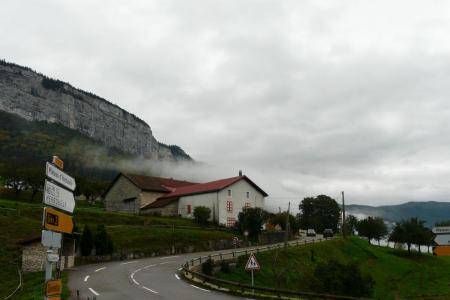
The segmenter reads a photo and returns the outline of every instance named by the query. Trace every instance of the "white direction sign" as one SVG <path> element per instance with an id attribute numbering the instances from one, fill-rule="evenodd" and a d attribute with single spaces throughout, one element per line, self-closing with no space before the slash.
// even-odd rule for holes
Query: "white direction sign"
<path id="1" fill-rule="evenodd" d="M 245 267 L 246 270 L 259 270 L 260 268 L 260 266 L 254 255 L 255 254 L 251 254 L 249 258 Z"/>
<path id="2" fill-rule="evenodd" d="M 51 179 L 73 191 L 74 191 L 76 187 L 76 183 L 74 178 L 70 176 L 52 164 L 51 165 L 48 161 L 46 164 L 46 175 Z"/>
<path id="3" fill-rule="evenodd" d="M 46 230 L 42 230 L 42 237 L 41 242 L 43 246 L 51 248 L 57 248 L 57 249 L 61 248 L 61 244 L 62 234 L 60 233 Z"/>
<path id="4" fill-rule="evenodd" d="M 450 234 L 439 234 L 435 237 L 434 241 L 439 245 L 450 245 Z"/>
<path id="5" fill-rule="evenodd" d="M 59 209 L 72 213 L 75 206 L 75 202 L 74 198 L 73 193 L 51 182 L 46 180 L 44 190 L 44 203 Z"/>
<path id="6" fill-rule="evenodd" d="M 433 233 L 438 234 L 450 234 L 450 226 L 443 226 L 441 227 L 434 227 L 432 230 Z"/>

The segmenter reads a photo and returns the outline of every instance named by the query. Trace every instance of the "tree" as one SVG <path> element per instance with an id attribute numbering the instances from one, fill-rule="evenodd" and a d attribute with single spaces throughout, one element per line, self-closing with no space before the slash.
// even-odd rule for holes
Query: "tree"
<path id="1" fill-rule="evenodd" d="M 31 189 L 31 201 L 34 201 L 35 197 L 38 192 L 43 190 L 43 188 L 45 180 L 45 171 L 43 168 L 33 167 L 29 167 L 25 169 L 25 181 L 27 185 L 28 188 Z"/>
<path id="2" fill-rule="evenodd" d="M 95 237 L 95 243 L 96 255 L 102 255 L 111 254 L 113 251 L 113 243 L 110 237 L 107 233 L 106 229 L 104 225 L 97 225 L 97 231 Z"/>
<path id="3" fill-rule="evenodd" d="M 431 238 L 430 230 L 424 226 L 425 221 L 421 220 L 417 218 L 412 218 L 400 221 L 394 228 L 388 240 L 398 243 L 404 243 L 407 245 L 408 253 L 410 253 L 411 245 L 415 244 L 419 246 L 419 254 L 420 252 L 420 245 L 428 245 Z"/>
<path id="4" fill-rule="evenodd" d="M 361 220 L 357 223 L 357 227 L 358 233 L 361 236 L 367 237 L 369 242 L 369 244 L 372 239 L 374 239 L 378 240 L 378 245 L 379 243 L 381 238 L 387 235 L 388 231 L 383 219 L 378 217 L 368 217 L 368 218 Z"/>
<path id="5" fill-rule="evenodd" d="M 82 256 L 87 256 L 91 255 L 91 254 L 94 244 L 93 236 L 91 231 L 88 225 L 85 225 L 81 238 L 80 245 L 81 252 Z"/>
<path id="6" fill-rule="evenodd" d="M 243 233 L 246 229 L 249 233 L 249 238 L 253 240 L 257 240 L 262 228 L 262 226 L 268 218 L 268 213 L 261 208 L 256 207 L 254 208 L 244 208 L 242 212 L 239 213 L 238 218 L 238 222 L 239 228 Z"/>
<path id="7" fill-rule="evenodd" d="M 298 233 L 298 231 L 300 227 L 298 219 L 294 216 L 290 214 L 288 218 L 287 215 L 287 212 L 281 212 L 283 213 L 271 214 L 268 220 L 269 223 L 275 226 L 278 225 L 283 229 L 281 230 L 286 230 L 286 223 L 287 217 L 288 219 L 289 225 L 290 233 Z"/>
<path id="8" fill-rule="evenodd" d="M 354 235 L 357 227 L 358 222 L 357 218 L 353 215 L 348 215 L 347 217 L 346 215 L 345 225 L 347 229 L 347 231 L 350 235 Z"/>
<path id="9" fill-rule="evenodd" d="M 337 232 L 338 225 L 340 218 L 341 220 L 340 208 L 337 202 L 332 198 L 328 196 L 324 195 L 320 195 L 316 197 L 308 197 L 303 199 L 299 206 L 301 212 L 299 215 L 300 225 L 304 228 L 312 228 L 319 232 L 323 232 L 324 229 L 331 229 L 335 232 Z"/>
<path id="10" fill-rule="evenodd" d="M 211 209 L 207 207 L 203 206 L 198 206 L 194 208 L 194 213 L 193 211 L 194 218 L 197 223 L 205 225 L 208 221 L 210 219 L 211 213 Z"/>

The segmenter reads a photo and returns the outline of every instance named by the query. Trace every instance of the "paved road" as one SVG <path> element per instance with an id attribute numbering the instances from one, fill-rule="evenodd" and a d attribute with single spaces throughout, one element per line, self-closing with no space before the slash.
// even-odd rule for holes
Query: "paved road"
<path id="1" fill-rule="evenodd" d="M 195 286 L 182 280 L 179 275 L 180 267 L 186 260 L 200 256 L 215 253 L 219 251 L 210 252 L 183 254 L 173 256 L 149 258 L 118 262 L 111 262 L 92 265 L 81 266 L 76 269 L 69 272 L 69 283 L 68 285 L 72 295 L 71 299 L 76 299 L 77 289 L 80 294 L 80 299 L 84 300 L 89 298 L 118 300 L 129 299 L 166 299 L 170 300 L 177 299 L 181 300 L 224 299 L 237 299 L 236 297 Z M 221 252 L 229 252 L 225 250 Z"/>

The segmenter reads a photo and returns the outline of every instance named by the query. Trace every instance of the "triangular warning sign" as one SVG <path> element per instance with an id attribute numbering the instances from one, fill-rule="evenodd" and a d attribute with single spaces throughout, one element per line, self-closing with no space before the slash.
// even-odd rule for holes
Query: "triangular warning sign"
<path id="1" fill-rule="evenodd" d="M 256 258 L 252 253 L 249 258 L 245 267 L 245 269 L 249 271 L 252 270 L 259 270 L 260 268 L 260 266 Z"/>

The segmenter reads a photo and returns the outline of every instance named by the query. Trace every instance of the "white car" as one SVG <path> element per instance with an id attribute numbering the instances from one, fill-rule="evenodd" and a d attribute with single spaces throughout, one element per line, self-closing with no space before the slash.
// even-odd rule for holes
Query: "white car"
<path id="1" fill-rule="evenodd" d="M 315 237 L 316 235 L 316 233 L 314 229 L 308 229 L 306 235 L 309 237 Z"/>

